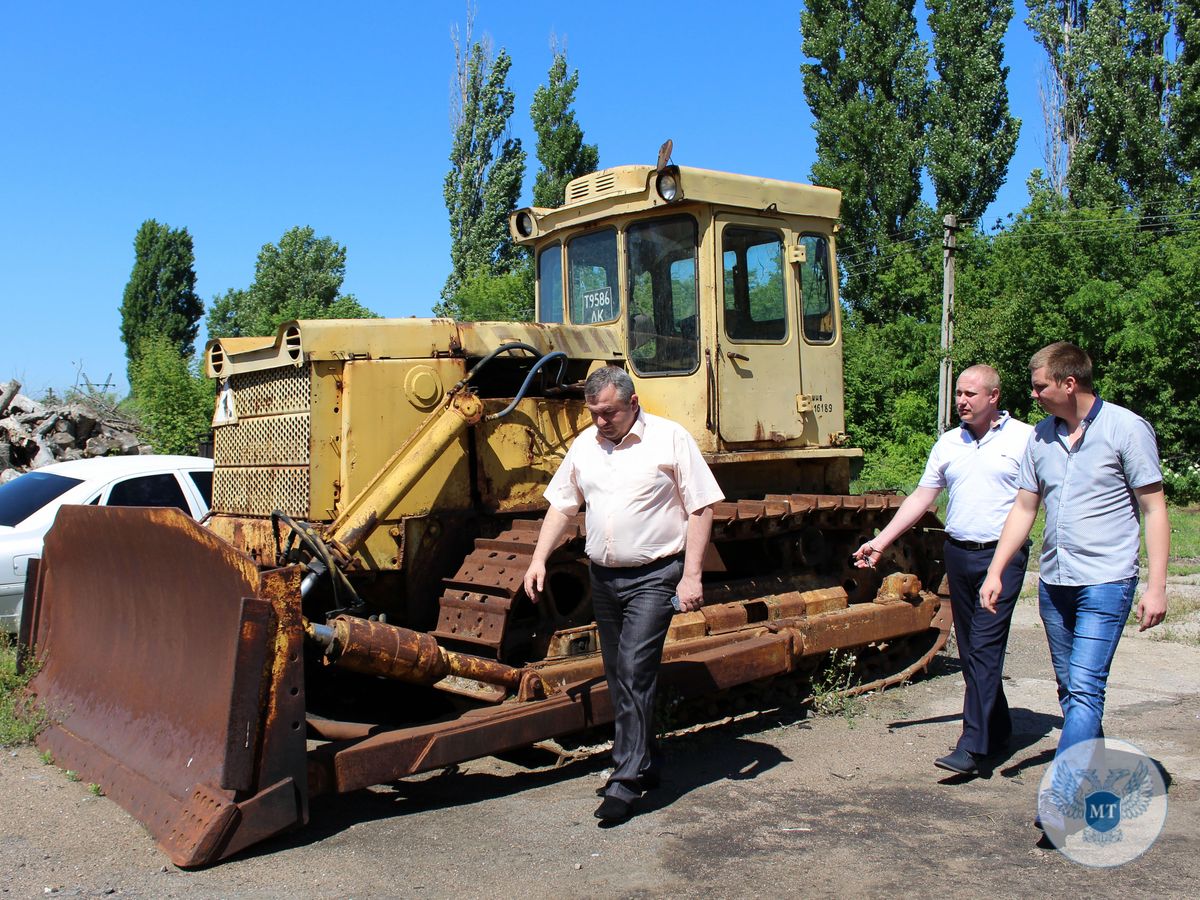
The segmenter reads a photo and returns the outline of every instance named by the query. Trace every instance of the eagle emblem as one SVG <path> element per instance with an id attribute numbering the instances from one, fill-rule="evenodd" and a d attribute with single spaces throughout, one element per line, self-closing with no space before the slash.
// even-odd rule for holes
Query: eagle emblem
<path id="1" fill-rule="evenodd" d="M 1065 819 L 1083 823 L 1082 838 L 1086 843 L 1103 846 L 1120 842 L 1124 837 L 1121 825 L 1139 817 L 1148 810 L 1154 794 L 1149 767 L 1144 758 L 1133 768 L 1108 769 L 1102 782 L 1095 768 L 1075 768 L 1069 765 L 1055 765 L 1049 790 L 1043 792 L 1042 803 L 1052 806 Z"/>

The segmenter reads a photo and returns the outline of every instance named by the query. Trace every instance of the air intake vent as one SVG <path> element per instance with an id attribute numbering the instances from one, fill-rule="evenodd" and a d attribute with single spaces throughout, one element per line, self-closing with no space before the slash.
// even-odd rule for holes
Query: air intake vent
<path id="1" fill-rule="evenodd" d="M 611 172 L 605 172 L 573 180 L 567 187 L 567 202 L 572 203 L 587 199 L 594 199 L 612 191 L 616 183 L 616 175 Z"/>

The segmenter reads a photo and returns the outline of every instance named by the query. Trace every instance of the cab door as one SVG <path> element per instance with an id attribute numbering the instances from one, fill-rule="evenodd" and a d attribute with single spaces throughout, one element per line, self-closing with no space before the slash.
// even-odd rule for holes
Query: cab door
<path id="1" fill-rule="evenodd" d="M 718 292 L 718 430 L 726 442 L 781 442 L 801 437 L 805 428 L 804 414 L 800 411 L 801 376 L 795 315 L 797 286 L 788 253 L 795 240 L 789 230 L 774 222 L 718 215 L 716 240 Z"/>

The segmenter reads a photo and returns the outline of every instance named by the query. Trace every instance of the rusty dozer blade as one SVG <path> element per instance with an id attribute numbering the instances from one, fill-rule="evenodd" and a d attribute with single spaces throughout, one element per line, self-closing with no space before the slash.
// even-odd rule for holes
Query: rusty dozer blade
<path id="1" fill-rule="evenodd" d="M 45 541 L 25 637 L 41 666 L 30 685 L 52 722 L 36 742 L 60 765 L 95 783 L 145 826 L 176 865 L 187 867 L 212 863 L 272 834 L 307 822 L 304 698 L 297 569 L 259 573 L 253 562 L 177 510 L 64 506 Z"/>

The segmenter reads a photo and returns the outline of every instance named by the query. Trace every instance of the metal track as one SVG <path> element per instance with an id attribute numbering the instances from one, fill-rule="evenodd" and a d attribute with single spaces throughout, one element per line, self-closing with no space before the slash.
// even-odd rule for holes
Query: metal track
<path id="1" fill-rule="evenodd" d="M 745 604 L 793 592 L 843 588 L 851 604 L 873 601 L 883 576 L 893 572 L 915 573 L 927 589 L 938 590 L 942 582 L 940 522 L 931 513 L 893 546 L 875 571 L 853 568 L 849 554 L 888 520 L 904 498 L 885 494 L 849 495 L 790 494 L 718 503 L 714 509 L 713 552 L 705 582 L 706 616 L 719 627 L 722 618 L 745 622 L 748 614 L 741 609 L 719 610 L 720 605 Z M 480 538 L 455 575 L 445 581 L 435 636 L 442 643 L 483 656 L 501 658 L 523 640 L 528 660 L 594 652 L 596 648 L 582 547 L 584 534 L 583 516 L 577 516 L 548 562 L 546 599 L 535 610 L 524 596 L 522 580 L 536 545 L 541 520 L 516 520 L 496 538 Z M 861 690 L 872 690 L 902 681 L 924 668 L 945 642 L 949 625 L 946 603 L 939 637 L 901 638 L 874 648 Z M 725 574 L 713 573 L 713 567 L 725 567 Z"/>

